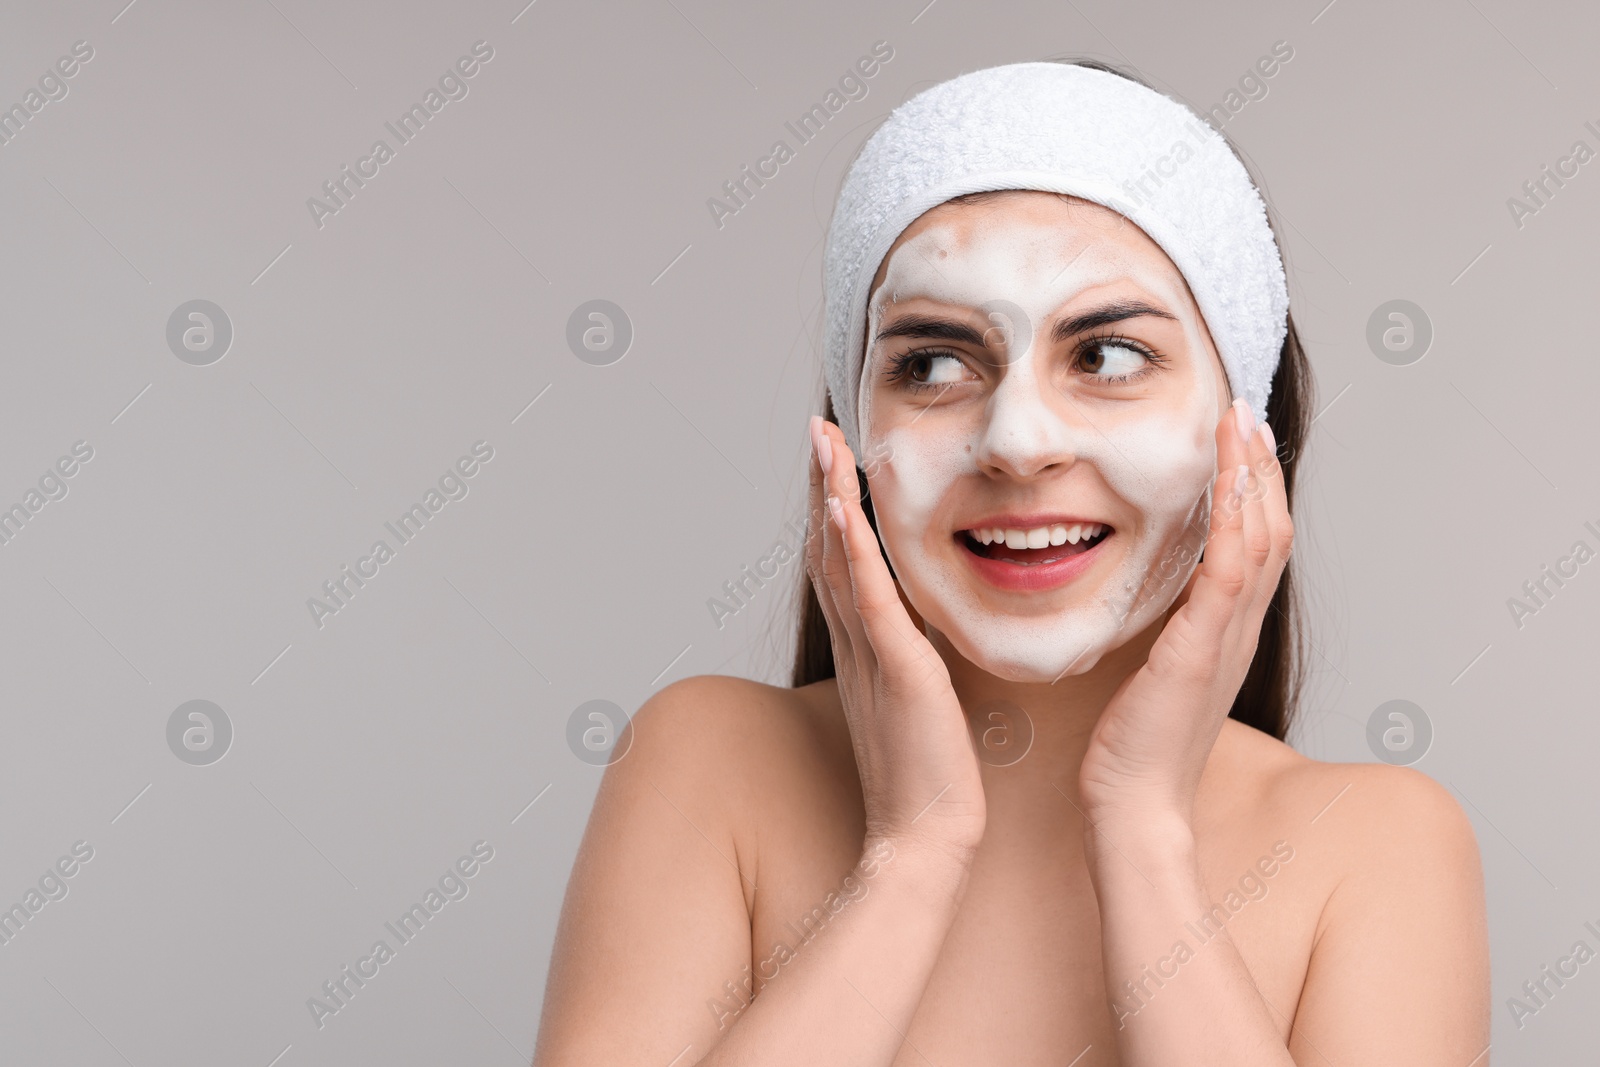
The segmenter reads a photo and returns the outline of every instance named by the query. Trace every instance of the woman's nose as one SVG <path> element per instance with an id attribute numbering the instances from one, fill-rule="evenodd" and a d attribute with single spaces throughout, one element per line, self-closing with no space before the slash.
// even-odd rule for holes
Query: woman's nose
<path id="1" fill-rule="evenodd" d="M 982 469 L 1024 479 L 1054 468 L 1065 469 L 1077 461 L 1082 435 L 1093 431 L 1073 408 L 1072 398 L 1057 393 L 1049 384 L 1037 382 L 1032 374 L 1019 374 L 1012 367 L 991 398 L 985 412 L 986 424 L 980 436 L 976 460 Z"/>

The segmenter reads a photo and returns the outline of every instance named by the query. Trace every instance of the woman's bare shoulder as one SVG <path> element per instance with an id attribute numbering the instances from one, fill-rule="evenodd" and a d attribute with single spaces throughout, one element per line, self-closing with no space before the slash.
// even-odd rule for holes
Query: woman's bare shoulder
<path id="1" fill-rule="evenodd" d="M 782 687 L 734 676 L 706 674 L 688 677 L 664 687 L 645 702 L 633 720 L 637 736 L 674 747 L 688 745 L 716 753 L 753 755 L 774 747 L 791 748 L 797 744 L 837 746 L 844 728 L 833 679 L 798 688 Z"/>
<path id="2" fill-rule="evenodd" d="M 675 682 L 651 695 L 636 712 L 604 773 L 567 889 L 553 954 L 537 1063 L 636 1062 L 640 1034 L 681 1031 L 684 1019 L 701 1019 L 694 1042 L 707 1048 L 718 1036 L 703 1008 L 705 992 L 721 993 L 751 962 L 753 920 L 760 914 L 755 887 L 764 886 L 763 900 L 784 884 L 782 843 L 816 836 L 788 831 L 802 821 L 826 817 L 827 805 L 810 802 L 808 775 L 828 765 L 817 756 L 829 746 L 815 695 L 725 676 L 702 675 Z M 624 1029 L 593 1024 L 620 1003 L 638 1026 Z"/>
<path id="3" fill-rule="evenodd" d="M 654 694 L 633 717 L 634 743 L 644 762 L 687 783 L 696 779 L 722 797 L 742 796 L 748 813 L 754 816 L 767 798 L 794 800 L 793 789 L 837 788 L 855 775 L 854 757 L 832 679 L 793 689 L 725 675 L 697 675 L 677 681 Z"/>
<path id="4" fill-rule="evenodd" d="M 1236 835 L 1287 842 L 1292 850 L 1297 891 L 1278 899 L 1306 904 L 1288 936 L 1305 938 L 1304 983 L 1293 1018 L 1297 1033 L 1339 1035 L 1332 1047 L 1319 1035 L 1324 1052 L 1370 1050 L 1371 1035 L 1349 1030 L 1349 1020 L 1381 1018 L 1417 989 L 1427 989 L 1433 1009 L 1409 1020 L 1404 1038 L 1386 1037 L 1411 1053 L 1391 1057 L 1398 1062 L 1440 1062 L 1440 1052 L 1464 1062 L 1487 1045 L 1490 992 L 1485 887 L 1477 841 L 1471 821 L 1451 790 L 1416 768 L 1378 763 L 1331 763 L 1308 758 L 1279 741 L 1239 723 L 1230 723 L 1219 742 L 1216 794 L 1227 797 L 1213 806 L 1214 826 L 1229 819 Z"/>
<path id="5" fill-rule="evenodd" d="M 1218 740 L 1216 767 L 1208 766 L 1207 776 L 1233 785 L 1219 807 L 1267 813 L 1281 826 L 1293 826 L 1303 840 L 1315 841 L 1343 882 L 1358 886 L 1371 877 L 1394 878 L 1393 863 L 1400 862 L 1413 870 L 1476 877 L 1478 858 L 1475 835 L 1470 820 L 1449 789 L 1418 769 L 1387 764 L 1328 762 L 1309 758 L 1278 739 L 1230 719 Z"/>
<path id="6" fill-rule="evenodd" d="M 837 841 L 859 832 L 863 817 L 860 784 L 850 740 L 833 679 L 793 689 L 730 676 L 700 675 L 678 681 L 652 696 L 634 717 L 636 751 L 621 762 L 638 758 L 631 775 L 680 800 L 686 814 L 703 811 L 707 824 L 732 841 L 742 871 L 751 876 L 763 861 L 772 863 L 796 841 Z"/>

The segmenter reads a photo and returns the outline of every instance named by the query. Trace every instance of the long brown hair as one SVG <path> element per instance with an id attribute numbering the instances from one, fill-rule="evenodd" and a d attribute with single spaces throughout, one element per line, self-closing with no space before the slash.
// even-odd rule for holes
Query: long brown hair
<path id="1" fill-rule="evenodd" d="M 1306 646 L 1302 632 L 1304 613 L 1292 555 L 1264 616 L 1253 661 L 1230 710 L 1230 717 L 1285 741 L 1299 704 L 1306 676 Z M 1291 314 L 1267 405 L 1267 417 L 1277 440 L 1277 454 L 1282 467 L 1286 497 L 1293 513 L 1296 475 L 1309 428 L 1314 399 L 1314 380 Z M 827 623 L 807 573 L 799 570 L 799 631 L 790 684 L 796 688 L 836 676 Z M 1152 87 L 1139 77 L 1095 60 L 1060 60 L 1104 71 Z M 862 508 L 876 535 L 877 530 L 864 470 L 857 469 L 858 482 L 864 487 Z M 824 394 L 823 417 L 837 422 L 831 400 Z M 1242 164 L 1250 171 L 1234 145 L 1219 133 Z"/>

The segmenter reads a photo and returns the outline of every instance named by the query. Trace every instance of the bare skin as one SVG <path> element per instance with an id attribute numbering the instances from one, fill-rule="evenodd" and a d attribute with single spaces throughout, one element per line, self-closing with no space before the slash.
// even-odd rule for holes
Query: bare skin
<path id="1" fill-rule="evenodd" d="M 1056 685 L 1006 681 L 972 663 L 925 621 L 889 574 L 859 505 L 856 460 L 832 424 L 814 425 L 808 567 L 827 613 L 839 678 L 792 690 L 714 675 L 667 686 L 643 705 L 630 750 L 607 771 L 567 890 L 534 1063 L 672 1065 L 753 1063 L 1445 1066 L 1488 1064 L 1488 958 L 1480 864 L 1470 825 L 1453 799 L 1427 776 L 1399 767 L 1322 763 L 1226 717 L 1292 542 L 1279 465 L 1269 440 L 1241 433 L 1208 332 L 1192 304 L 1117 324 L 1122 334 L 1166 354 L 1162 371 L 1116 403 L 1164 404 L 1208 374 L 1221 381 L 1216 440 L 1218 477 L 1204 558 L 1171 608 L 1109 654 Z M 1180 285 L 1142 288 L 1130 277 L 1075 294 L 1058 309 L 1062 317 L 1105 295 L 1179 304 L 1182 287 L 1158 246 L 1133 227 L 1045 194 L 1010 193 L 990 205 L 942 205 L 916 220 L 884 260 L 931 226 L 971 239 L 984 225 L 1048 225 L 1083 242 L 1116 242 L 1139 276 L 1165 269 Z M 951 490 L 951 509 L 1048 503 L 1098 507 L 1115 528 L 1108 551 L 1138 518 L 1086 464 L 1000 440 L 982 450 L 980 474 Z M 983 419 L 1006 372 L 1009 355 L 941 341 L 957 350 L 937 379 L 951 386 L 931 405 L 875 377 L 874 418 Z M 1048 353 L 1059 374 L 1041 402 L 1067 420 L 1108 401 L 1110 386 L 1067 373 L 1081 339 L 1065 338 Z M 1032 746 L 1015 762 L 979 759 L 987 701 L 1004 698 L 1028 710 Z M 893 311 L 973 317 L 977 310 L 907 295 Z M 893 480 L 873 481 L 874 505 L 894 508 Z M 1070 608 L 1081 584 L 1054 591 Z M 1252 471 L 1231 497 L 1238 463 Z"/>

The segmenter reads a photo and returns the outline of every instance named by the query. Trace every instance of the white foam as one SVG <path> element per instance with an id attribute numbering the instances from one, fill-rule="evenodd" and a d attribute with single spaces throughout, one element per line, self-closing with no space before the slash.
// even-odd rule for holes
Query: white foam
<path id="1" fill-rule="evenodd" d="M 1171 606 L 1192 572 L 1204 543 L 1216 464 L 1214 430 L 1219 414 L 1220 363 L 1182 278 L 1148 237 L 1104 208 L 1094 225 L 1043 223 L 1036 217 L 989 209 L 963 232 L 951 224 L 933 224 L 897 247 L 868 309 L 868 351 L 859 390 L 865 452 L 879 458 L 870 483 L 879 530 L 896 574 L 923 619 L 968 660 L 995 675 L 1016 681 L 1045 682 L 1090 670 L 1106 652 L 1132 638 Z M 1152 374 L 1150 395 L 1108 402 L 1119 387 L 1101 386 L 1092 394 L 1043 380 L 1050 317 L 1087 290 L 1128 278 L 1180 318 L 1185 352 L 1164 351 L 1172 361 Z M 916 409 L 882 380 L 884 351 L 908 342 L 875 343 L 892 301 L 924 297 L 964 310 L 1008 300 L 1023 316 L 1001 358 L 1004 371 L 982 404 L 964 399 Z M 958 516 L 1004 506 L 1117 516 L 1105 559 L 1061 589 L 1024 593 L 995 589 L 975 574 L 952 537 Z"/>

